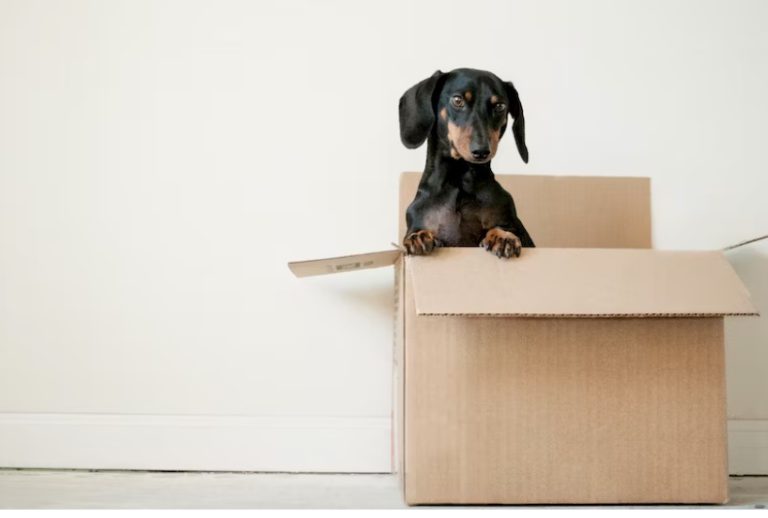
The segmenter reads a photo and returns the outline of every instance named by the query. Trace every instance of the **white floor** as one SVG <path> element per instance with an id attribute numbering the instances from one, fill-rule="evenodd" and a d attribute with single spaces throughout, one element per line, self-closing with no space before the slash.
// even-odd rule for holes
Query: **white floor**
<path id="1" fill-rule="evenodd" d="M 401 508 L 405 506 L 401 499 L 396 478 L 392 475 L 294 474 L 107 471 L 0 470 L 0 509 L 61 508 L 133 509 L 190 508 L 206 509 L 217 508 Z M 768 477 L 731 477 L 731 502 L 725 507 L 764 508 L 768 506 Z"/>

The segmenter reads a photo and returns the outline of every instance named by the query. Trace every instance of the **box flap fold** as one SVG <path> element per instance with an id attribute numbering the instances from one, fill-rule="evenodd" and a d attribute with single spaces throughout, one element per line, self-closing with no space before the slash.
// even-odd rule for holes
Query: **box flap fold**
<path id="1" fill-rule="evenodd" d="M 509 316 L 528 317 L 690 317 L 758 314 L 750 299 L 748 292 L 722 253 L 717 251 L 666 251 L 635 249 L 570 249 L 548 248 L 524 249 L 521 257 L 508 260 L 499 259 L 482 249 L 464 248 L 443 248 L 427 257 L 407 257 L 408 269 L 413 278 L 416 313 L 422 315 Z"/>

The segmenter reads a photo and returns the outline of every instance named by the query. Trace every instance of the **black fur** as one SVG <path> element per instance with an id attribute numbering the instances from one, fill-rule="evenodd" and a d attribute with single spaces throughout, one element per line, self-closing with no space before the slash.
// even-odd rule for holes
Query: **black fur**
<path id="1" fill-rule="evenodd" d="M 428 141 L 426 166 L 415 198 L 406 211 L 407 229 L 404 245 L 408 254 L 428 254 L 437 246 L 482 246 L 500 257 L 518 256 L 522 247 L 534 247 L 534 243 L 517 215 L 512 196 L 496 181 L 489 163 L 506 128 L 508 115 L 513 118 L 512 130 L 518 150 L 524 162 L 528 162 L 523 109 L 517 91 L 511 82 L 504 82 L 490 72 L 470 69 L 458 69 L 447 73 L 437 72 L 407 90 L 400 99 L 399 110 L 401 140 L 406 147 L 415 148 Z"/>

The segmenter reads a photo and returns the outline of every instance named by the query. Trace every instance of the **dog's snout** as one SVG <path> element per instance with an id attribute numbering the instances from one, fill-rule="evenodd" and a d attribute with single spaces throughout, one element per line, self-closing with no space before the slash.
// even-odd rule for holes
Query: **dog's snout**
<path id="1" fill-rule="evenodd" d="M 488 130 L 486 126 L 486 122 L 480 119 L 479 114 L 476 114 L 472 126 L 471 141 L 470 139 L 469 151 L 473 160 L 478 161 L 484 161 L 489 158 L 491 153 L 490 144 L 488 136 Z"/>
<path id="2" fill-rule="evenodd" d="M 490 149 L 486 144 L 481 146 L 473 146 L 470 150 L 472 157 L 476 160 L 483 160 L 487 158 L 490 154 Z"/>

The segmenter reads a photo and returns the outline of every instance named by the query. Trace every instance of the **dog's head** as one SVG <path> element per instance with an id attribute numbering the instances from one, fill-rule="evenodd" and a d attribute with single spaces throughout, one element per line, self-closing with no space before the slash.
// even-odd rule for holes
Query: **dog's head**
<path id="1" fill-rule="evenodd" d="M 490 161 L 496 153 L 498 144 L 506 128 L 508 115 L 513 118 L 512 131 L 520 154 L 524 162 L 528 163 L 528 152 L 525 141 L 525 126 L 523 110 L 518 94 L 512 83 L 502 81 L 495 75 L 489 72 L 471 69 L 457 69 L 447 73 L 439 71 L 407 90 L 399 100 L 399 112 L 401 140 L 406 147 L 415 148 L 421 145 L 432 132 L 436 131 L 440 142 L 445 145 L 454 159 L 462 159 L 471 163 L 484 163 Z"/>

